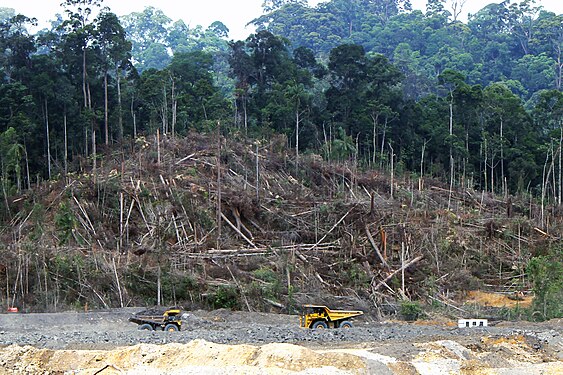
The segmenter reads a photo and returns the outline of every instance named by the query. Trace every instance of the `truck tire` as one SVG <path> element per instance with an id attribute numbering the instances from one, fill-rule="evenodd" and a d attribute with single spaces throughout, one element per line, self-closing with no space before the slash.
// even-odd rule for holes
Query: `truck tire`
<path id="1" fill-rule="evenodd" d="M 139 325 L 138 330 L 143 330 L 152 331 L 154 330 L 151 324 L 146 323 L 144 324 Z"/>
<path id="2" fill-rule="evenodd" d="M 312 324 L 311 328 L 314 329 L 327 329 L 328 327 L 327 323 L 326 322 L 321 320 L 322 321 L 317 321 Z"/>
<path id="3" fill-rule="evenodd" d="M 164 330 L 168 332 L 174 332 L 179 331 L 179 327 L 175 324 L 167 324 Z"/>
<path id="4" fill-rule="evenodd" d="M 340 323 L 339 328 L 341 328 L 348 329 L 353 327 L 353 326 L 352 322 L 348 321 L 344 321 Z"/>

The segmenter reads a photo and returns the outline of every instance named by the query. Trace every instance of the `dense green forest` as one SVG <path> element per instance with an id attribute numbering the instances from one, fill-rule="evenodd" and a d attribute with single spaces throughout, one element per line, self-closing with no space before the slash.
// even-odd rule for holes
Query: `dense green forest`
<path id="1" fill-rule="evenodd" d="M 236 132 L 260 139 L 283 133 L 296 155 L 314 152 L 330 160 L 353 160 L 361 168 L 375 168 L 442 179 L 449 184 L 506 194 L 527 193 L 561 204 L 562 196 L 561 147 L 563 136 L 563 16 L 545 11 L 532 0 L 487 5 L 464 23 L 458 19 L 460 8 L 447 9 L 451 2 L 430 0 L 425 12 L 412 10 L 408 0 L 331 0 L 310 8 L 301 0 L 264 1 L 264 14 L 252 21 L 258 30 L 244 41 L 228 41 L 228 29 L 219 20 L 206 28 L 190 28 L 153 8 L 119 18 L 97 0 L 66 0 L 51 28 L 32 34 L 28 31 L 35 21 L 4 7 L 0 12 L 0 148 L 3 197 L 30 187 L 33 183 L 77 170 L 96 169 L 97 155 L 109 146 L 157 132 L 170 137 L 187 134 L 189 130 L 213 131 L 219 122 L 224 133 Z"/>

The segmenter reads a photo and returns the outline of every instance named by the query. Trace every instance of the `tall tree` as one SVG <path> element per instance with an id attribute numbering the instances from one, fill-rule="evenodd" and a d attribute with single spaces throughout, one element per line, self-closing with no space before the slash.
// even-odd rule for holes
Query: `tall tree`
<path id="1" fill-rule="evenodd" d="M 110 132 L 109 125 L 108 81 L 110 68 L 116 80 L 118 99 L 118 118 L 119 122 L 118 131 L 118 137 L 120 140 L 123 135 L 121 99 L 121 81 L 123 68 L 129 65 L 131 47 L 131 43 L 126 38 L 125 32 L 116 15 L 110 12 L 102 12 L 98 18 L 96 24 L 96 28 L 97 46 L 100 50 L 102 62 L 104 89 L 104 132 L 105 144 L 108 145 Z"/>

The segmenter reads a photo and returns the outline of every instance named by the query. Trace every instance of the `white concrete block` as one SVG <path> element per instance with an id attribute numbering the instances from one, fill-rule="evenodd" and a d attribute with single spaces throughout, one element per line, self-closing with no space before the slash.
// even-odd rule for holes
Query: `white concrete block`
<path id="1" fill-rule="evenodd" d="M 468 328 L 487 327 L 488 325 L 488 320 L 486 319 L 459 319 L 458 322 L 458 327 L 461 328 Z"/>

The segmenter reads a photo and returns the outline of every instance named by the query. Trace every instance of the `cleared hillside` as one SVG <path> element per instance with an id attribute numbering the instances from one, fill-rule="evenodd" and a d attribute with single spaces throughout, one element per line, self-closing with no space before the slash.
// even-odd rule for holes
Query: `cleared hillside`
<path id="1" fill-rule="evenodd" d="M 300 155 L 298 162 L 284 137 L 274 137 L 268 142 L 249 142 L 236 134 L 223 137 L 193 133 L 184 138 L 139 138 L 127 148 L 105 150 L 93 170 L 91 160 L 83 160 L 81 171 L 35 187 L 21 196 L 9 198 L 11 216 L 4 225 L 0 281 L 3 305 L 16 305 L 25 312 L 157 304 L 261 311 L 292 312 L 302 303 L 319 303 L 349 307 L 360 307 L 376 314 L 398 313 L 398 301 L 417 300 L 432 306 L 440 313 L 459 314 L 456 306 L 467 298 L 467 292 L 479 289 L 500 292 L 516 300 L 531 294 L 532 284 L 526 268 L 534 256 L 553 256 L 560 250 L 563 228 L 561 210 L 545 205 L 531 196 L 502 198 L 469 189 L 449 189 L 446 184 L 358 166 L 351 160 L 327 163 L 320 155 Z M 463 308 L 467 314 L 490 314 L 476 303 Z M 508 317 L 531 314 L 517 307 L 500 311 Z"/>

